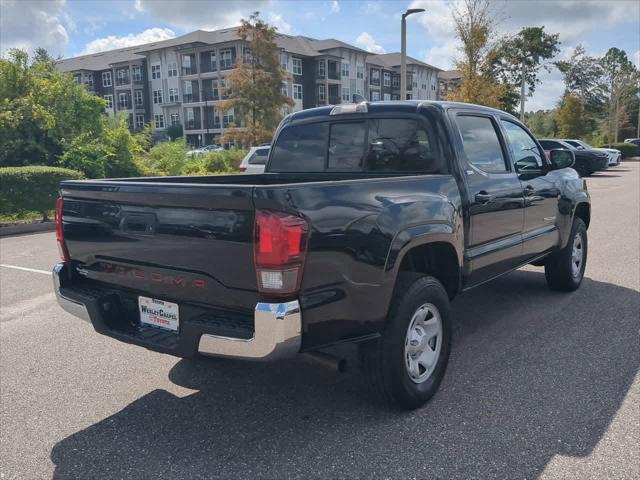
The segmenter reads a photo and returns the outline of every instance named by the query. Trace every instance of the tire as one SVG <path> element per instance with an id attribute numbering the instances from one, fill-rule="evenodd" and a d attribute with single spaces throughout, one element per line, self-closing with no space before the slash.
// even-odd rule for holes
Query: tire
<path id="1" fill-rule="evenodd" d="M 582 219 L 576 217 L 573 221 L 572 227 L 569 239 L 565 247 L 551 256 L 545 265 L 545 274 L 548 286 L 553 290 L 566 291 L 574 291 L 579 287 L 583 279 L 587 258 L 588 249 L 587 230 L 585 224 Z M 577 265 L 578 255 L 580 255 L 580 260 L 579 265 Z"/>
<path id="2" fill-rule="evenodd" d="M 449 298 L 442 284 L 431 276 L 409 277 L 399 278 L 392 301 L 386 326 L 381 338 L 361 344 L 359 352 L 362 371 L 372 392 L 385 404 L 409 410 L 421 407 L 434 395 L 444 376 L 450 351 L 451 331 Z M 421 324 L 420 318 L 426 315 Z"/>

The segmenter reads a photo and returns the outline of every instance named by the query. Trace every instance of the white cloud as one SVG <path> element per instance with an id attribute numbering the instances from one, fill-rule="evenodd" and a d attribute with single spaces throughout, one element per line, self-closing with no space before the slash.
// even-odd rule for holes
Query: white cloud
<path id="1" fill-rule="evenodd" d="M 69 41 L 69 36 L 68 32 L 74 29 L 75 25 L 67 13 L 65 0 L 36 1 L 26 0 L 1 0 L 0 5 L 0 52 L 4 52 L 10 48 L 18 48 L 32 51 L 39 46 L 48 50 L 52 55 L 60 55 Z"/>
<path id="2" fill-rule="evenodd" d="M 245 1 L 223 0 L 217 0 L 213 2 L 186 0 L 136 0 L 135 6 L 138 11 L 144 12 L 145 18 L 165 23 L 171 26 L 189 31 L 199 29 L 212 30 L 239 25 L 242 18 L 246 18 L 255 11 L 263 12 L 275 2 L 271 0 L 249 0 Z"/>
<path id="3" fill-rule="evenodd" d="M 339 13 L 340 11 L 340 6 L 338 1 L 336 0 L 332 0 L 330 8 L 331 13 Z"/>
<path id="4" fill-rule="evenodd" d="M 174 38 L 176 35 L 173 30 L 166 28 L 156 28 L 148 29 L 138 34 L 130 34 L 123 36 L 110 36 L 93 40 L 86 45 L 82 54 L 87 54 L 100 52 L 115 49 L 144 44 Z"/>
<path id="5" fill-rule="evenodd" d="M 282 15 L 274 13 L 269 13 L 268 22 L 273 26 L 277 28 L 278 32 L 282 33 L 287 34 L 291 33 L 291 25 L 284 20 Z"/>
<path id="6" fill-rule="evenodd" d="M 372 53 L 379 54 L 386 53 L 385 49 L 381 46 L 376 43 L 374 38 L 367 32 L 363 32 L 356 38 L 355 43 L 356 45 Z"/>

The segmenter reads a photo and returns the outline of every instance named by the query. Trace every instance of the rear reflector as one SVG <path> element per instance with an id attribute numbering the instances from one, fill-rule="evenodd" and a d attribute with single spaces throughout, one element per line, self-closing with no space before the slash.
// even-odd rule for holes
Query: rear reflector
<path id="1" fill-rule="evenodd" d="M 302 218 L 281 212 L 257 210 L 255 222 L 254 257 L 256 269 L 258 288 L 260 292 L 276 295 L 289 295 L 296 294 L 299 290 L 302 276 L 307 245 L 308 231 L 308 223 Z"/>
<path id="2" fill-rule="evenodd" d="M 70 257 L 64 238 L 63 224 L 62 220 L 63 212 L 63 198 L 59 197 L 56 202 L 56 237 L 60 256 L 62 260 L 66 262 L 70 261 Z"/>
<path id="3" fill-rule="evenodd" d="M 242 172 L 244 172 L 248 169 L 245 167 L 239 167 L 239 171 Z"/>

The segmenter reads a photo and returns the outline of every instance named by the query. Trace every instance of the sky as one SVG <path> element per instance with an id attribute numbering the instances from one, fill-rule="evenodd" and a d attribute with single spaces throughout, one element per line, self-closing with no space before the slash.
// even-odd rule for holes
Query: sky
<path id="1" fill-rule="evenodd" d="M 407 54 L 443 69 L 451 69 L 459 53 L 450 11 L 453 0 L 400 0 L 384 1 L 328 0 L 84 0 L 0 0 L 0 53 L 14 47 L 31 50 L 40 46 L 57 55 L 68 57 L 171 38 L 198 29 L 210 30 L 238 25 L 241 19 L 256 11 L 283 33 L 320 38 L 335 38 L 376 53 L 400 51 L 400 15 L 408 8 L 425 8 L 426 12 L 408 17 L 407 38 Z M 636 64 L 640 66 L 640 0 L 529 1 L 525 0 L 492 0 L 492 6 L 498 25 L 498 34 L 513 34 L 527 26 L 544 26 L 547 33 L 559 33 L 561 44 L 558 59 L 568 59 L 576 45 L 582 44 L 591 55 L 603 55 L 611 46 L 623 49 Z M 542 83 L 527 103 L 527 110 L 554 108 L 563 92 L 562 76 L 553 67 L 551 73 L 541 72 Z"/>

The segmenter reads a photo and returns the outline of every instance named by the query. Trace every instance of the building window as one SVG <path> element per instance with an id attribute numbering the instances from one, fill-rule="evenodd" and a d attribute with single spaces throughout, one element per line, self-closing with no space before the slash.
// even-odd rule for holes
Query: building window
<path id="1" fill-rule="evenodd" d="M 82 80 L 81 79 L 82 76 L 79 73 L 78 75 L 74 75 L 73 80 L 76 84 L 80 84 Z"/>
<path id="2" fill-rule="evenodd" d="M 287 54 L 285 53 L 281 53 L 280 56 L 280 64 L 283 70 L 288 71 L 288 65 Z"/>
<path id="3" fill-rule="evenodd" d="M 216 71 L 217 69 L 217 55 L 216 51 L 212 51 L 211 53 L 210 51 L 210 71 Z"/>
<path id="4" fill-rule="evenodd" d="M 106 72 L 102 72 L 102 86 L 105 87 L 111 87 L 112 85 L 112 75 L 110 71 Z"/>
<path id="5" fill-rule="evenodd" d="M 233 109 L 231 109 L 223 113 L 223 126 L 226 127 L 233 123 L 234 123 L 234 113 Z"/>
<path id="6" fill-rule="evenodd" d="M 326 63 L 324 59 L 317 61 L 318 73 L 318 78 L 325 78 L 326 76 Z"/>
<path id="7" fill-rule="evenodd" d="M 320 84 L 319 86 L 318 84 L 318 98 L 319 102 L 324 102 L 326 99 L 326 87 L 324 84 Z"/>
<path id="8" fill-rule="evenodd" d="M 347 87 L 342 87 L 342 101 L 345 102 L 349 102 L 351 101 L 350 96 L 350 89 Z"/>
<path id="9" fill-rule="evenodd" d="M 212 83 L 212 99 L 214 100 L 218 100 L 219 98 L 219 93 L 218 82 L 215 80 L 213 80 Z"/>
<path id="10" fill-rule="evenodd" d="M 302 100 L 303 98 L 303 92 L 302 85 L 300 84 L 293 84 L 293 99 L 296 100 Z"/>
<path id="11" fill-rule="evenodd" d="M 295 75 L 302 75 L 302 60 L 299 58 L 295 58 L 295 56 L 292 60 L 293 64 L 293 69 L 292 73 Z"/>
<path id="12" fill-rule="evenodd" d="M 383 94 L 383 98 L 386 102 L 387 101 L 391 100 L 391 94 L 387 93 L 386 93 Z"/>
<path id="13" fill-rule="evenodd" d="M 171 121 L 171 125 L 176 125 L 180 124 L 180 120 L 179 115 L 178 113 L 172 113 L 170 116 Z"/>
<path id="14" fill-rule="evenodd" d="M 153 93 L 153 103 L 155 104 L 159 104 L 163 103 L 163 99 L 162 90 L 154 90 Z"/>
<path id="15" fill-rule="evenodd" d="M 281 94 L 286 97 L 288 97 L 288 88 L 286 83 L 283 83 L 281 89 Z"/>
<path id="16" fill-rule="evenodd" d="M 135 125 L 136 129 L 140 129 L 144 128 L 144 123 L 145 123 L 143 114 L 136 114 L 135 119 Z"/>
<path id="17" fill-rule="evenodd" d="M 384 72 L 383 77 L 383 85 L 386 87 L 390 87 L 391 85 L 391 73 L 387 72 Z"/>
<path id="18" fill-rule="evenodd" d="M 178 102 L 178 89 L 176 88 L 169 88 L 168 90 L 169 102 Z"/>
<path id="19" fill-rule="evenodd" d="M 135 65 L 132 67 L 132 71 L 133 81 L 137 83 L 141 83 L 142 81 L 142 71 L 140 66 L 139 65 Z"/>
<path id="20" fill-rule="evenodd" d="M 187 103 L 194 101 L 193 96 L 193 85 L 191 81 L 185 81 L 183 84 L 183 101 Z"/>
<path id="21" fill-rule="evenodd" d="M 341 64 L 341 77 L 349 77 L 350 73 L 350 67 L 349 63 L 342 62 L 344 63 Z"/>
<path id="22" fill-rule="evenodd" d="M 118 109 L 121 110 L 131 109 L 130 100 L 130 94 L 126 92 L 123 92 L 118 94 Z"/>
<path id="23" fill-rule="evenodd" d="M 363 79 L 364 77 L 364 65 L 359 63 L 358 65 L 357 63 L 357 78 L 359 79 Z"/>
<path id="24" fill-rule="evenodd" d="M 85 73 L 83 76 L 83 82 L 86 87 L 92 89 L 94 85 L 93 82 L 93 76 L 94 75 Z"/>
<path id="25" fill-rule="evenodd" d="M 177 63 L 175 62 L 173 62 L 168 64 L 168 77 L 176 77 L 178 76 Z"/>
<path id="26" fill-rule="evenodd" d="M 143 91 L 139 90 L 136 90 L 134 93 L 134 101 L 136 106 L 139 107 L 143 106 Z"/>
<path id="27" fill-rule="evenodd" d="M 372 90 L 371 93 L 371 101 L 379 101 L 380 99 L 380 92 L 378 91 Z"/>
<path id="28" fill-rule="evenodd" d="M 106 102 L 106 109 L 113 109 L 113 95 L 104 95 L 104 98 Z"/>
<path id="29" fill-rule="evenodd" d="M 160 79 L 161 77 L 161 68 L 160 64 L 155 64 L 151 66 L 152 79 Z"/>
<path id="30" fill-rule="evenodd" d="M 116 71 L 116 75 L 117 85 L 125 85 L 130 83 L 129 74 L 129 69 L 127 68 L 123 68 Z"/>
<path id="31" fill-rule="evenodd" d="M 380 70 L 376 69 L 371 69 L 370 72 L 370 84 L 373 85 L 379 86 L 380 84 Z"/>
<path id="32" fill-rule="evenodd" d="M 194 109 L 192 108 L 187 108 L 186 111 L 186 124 L 187 128 L 192 129 L 196 128 L 195 127 L 195 118 Z"/>
<path id="33" fill-rule="evenodd" d="M 398 75 L 394 75 L 392 78 L 392 84 L 393 88 L 399 88 L 400 78 L 400 76 Z"/>
<path id="34" fill-rule="evenodd" d="M 155 124 L 155 128 L 164 128 L 164 115 L 162 114 L 155 114 L 154 117 Z"/>
<path id="35" fill-rule="evenodd" d="M 222 49 L 224 50 L 220 50 L 220 68 L 223 69 L 228 69 L 232 67 L 233 58 L 231 49 Z"/>

